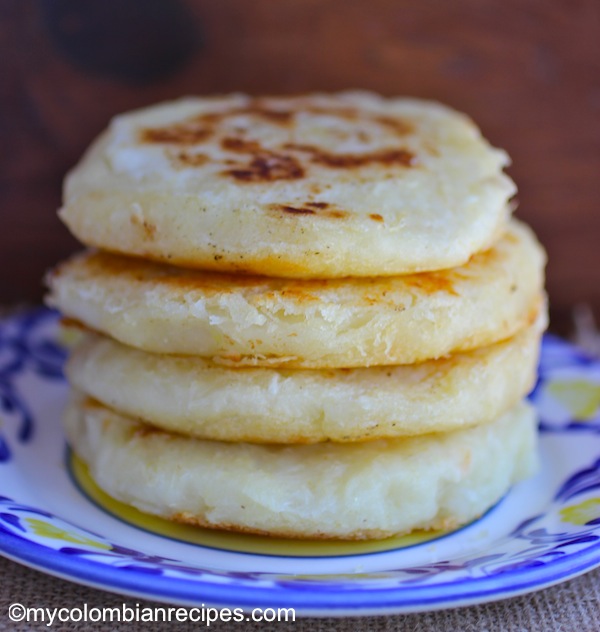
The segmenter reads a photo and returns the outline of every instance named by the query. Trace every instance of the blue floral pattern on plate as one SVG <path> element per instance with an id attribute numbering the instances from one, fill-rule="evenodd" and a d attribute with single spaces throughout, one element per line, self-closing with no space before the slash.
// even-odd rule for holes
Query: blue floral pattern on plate
<path id="1" fill-rule="evenodd" d="M 73 500 L 75 489 L 65 470 L 57 401 L 64 397 L 65 387 L 62 371 L 66 353 L 57 342 L 57 314 L 48 310 L 36 310 L 5 320 L 0 326 L 0 401 L 3 421 L 0 425 L 0 551 L 12 559 L 75 581 L 128 594 L 176 603 L 226 605 L 241 607 L 292 607 L 305 614 L 327 615 L 406 612 L 461 605 L 511 596 L 563 581 L 600 564 L 600 363 L 551 335 L 544 339 L 538 382 L 530 398 L 539 411 L 544 466 L 536 480 L 519 485 L 495 509 L 474 524 L 444 538 L 402 550 L 340 556 L 339 560 L 307 559 L 301 564 L 292 557 L 273 562 L 265 556 L 215 551 L 200 546 L 171 542 L 100 516 L 85 498 Z M 52 493 L 44 487 L 47 471 L 52 483 Z M 61 465 L 44 466 L 44 460 Z"/>

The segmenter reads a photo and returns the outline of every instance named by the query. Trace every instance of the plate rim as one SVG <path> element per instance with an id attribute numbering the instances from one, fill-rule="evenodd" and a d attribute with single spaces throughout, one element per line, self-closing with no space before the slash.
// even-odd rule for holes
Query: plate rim
<path id="1" fill-rule="evenodd" d="M 136 569 L 115 567 L 97 560 L 70 555 L 12 532 L 0 526 L 0 555 L 34 569 L 70 581 L 126 596 L 191 606 L 206 605 L 243 607 L 296 607 L 296 614 L 308 616 L 341 616 L 421 612 L 499 600 L 535 591 L 575 577 L 600 566 L 600 539 L 585 548 L 545 561 L 543 565 L 514 568 L 483 577 L 467 577 L 433 584 L 365 586 L 369 579 L 362 574 L 360 583 L 351 586 L 349 581 L 294 578 L 294 574 L 278 572 L 255 572 L 264 581 L 270 581 L 269 585 L 256 585 L 258 579 L 250 573 L 244 578 L 227 576 L 227 582 L 214 582 L 219 570 L 197 567 L 203 577 L 175 577 L 149 574 Z M 57 312 L 44 308 L 21 312 L 0 320 L 0 330 L 12 322 L 24 320 L 33 325 L 47 323 Z M 546 335 L 545 339 L 552 344 L 561 344 L 576 360 L 585 355 L 576 347 L 553 335 Z M 556 430 L 545 428 L 545 433 L 573 431 L 569 427 Z M 52 518 L 64 519 L 52 514 Z"/>
<path id="2" fill-rule="evenodd" d="M 286 579 L 283 573 L 259 573 L 264 577 L 284 578 L 287 585 L 274 592 L 272 586 L 246 586 L 208 582 L 201 579 L 188 579 L 151 575 L 130 570 L 117 577 L 119 569 L 84 558 L 74 558 L 49 547 L 0 531 L 0 553 L 11 560 L 64 579 L 122 595 L 185 605 L 192 607 L 199 605 L 225 607 L 230 606 L 246 608 L 263 607 L 295 608 L 297 614 L 329 616 L 348 614 L 398 613 L 419 612 L 479 603 L 498 600 L 536 591 L 575 577 L 600 566 L 600 541 L 585 549 L 551 561 L 539 567 L 515 569 L 495 575 L 414 587 L 396 586 L 377 587 L 367 590 L 363 587 L 347 588 L 346 583 L 311 580 L 305 584 Z M 199 589 L 207 589 L 205 599 L 198 595 Z M 361 603 L 348 598 L 361 595 Z M 206 575 L 210 574 L 210 569 L 201 569 Z M 23 543 L 27 546 L 22 550 L 19 545 Z"/>

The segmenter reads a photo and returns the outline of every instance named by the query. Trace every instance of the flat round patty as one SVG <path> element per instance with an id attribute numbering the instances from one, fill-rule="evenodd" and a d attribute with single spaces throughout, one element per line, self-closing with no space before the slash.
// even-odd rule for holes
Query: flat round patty
<path id="1" fill-rule="evenodd" d="M 516 404 L 534 385 L 542 329 L 545 325 L 545 313 L 535 324 L 507 341 L 445 358 L 412 365 L 329 370 L 254 368 L 233 369 L 220 366 L 198 357 L 179 357 L 143 352 L 98 335 L 89 334 L 73 351 L 67 366 L 68 381 L 79 390 L 110 407 L 163 429 L 206 439 L 263 443 L 311 443 L 325 441 L 347 442 L 439 432 L 489 422 Z"/>
<path id="2" fill-rule="evenodd" d="M 492 249 L 474 256 L 466 265 L 451 270 L 394 277 L 328 280 L 289 280 L 194 271 L 103 253 L 84 253 L 60 265 L 48 278 L 51 291 L 48 301 L 68 317 L 131 346 L 151 352 L 202 356 L 230 366 L 281 366 L 305 368 L 337 368 L 411 363 L 444 356 L 452 352 L 472 349 L 506 339 L 535 321 L 542 305 L 544 253 L 528 227 L 513 221 L 504 236 Z"/>
<path id="3" fill-rule="evenodd" d="M 117 116 L 66 179 L 61 217 L 76 236 L 87 245 L 189 267 L 300 278 L 393 275 L 448 268 L 465 263 L 474 253 L 490 246 L 503 230 L 509 213 L 507 202 L 516 189 L 501 169 L 509 163 L 506 153 L 490 146 L 470 119 L 440 104 L 404 98 L 386 99 L 370 93 L 351 92 L 287 97 L 254 98 L 239 94 L 213 98 L 188 98 Z"/>
<path id="4" fill-rule="evenodd" d="M 536 425 L 533 411 L 523 403 L 492 423 L 456 431 L 410 438 L 346 444 L 325 443 L 306 446 L 272 446 L 206 441 L 158 431 L 75 394 L 65 416 L 66 433 L 73 450 L 86 462 L 96 483 L 108 494 L 143 511 L 181 522 L 202 526 L 301 538 L 331 538 L 348 539 L 381 538 L 417 529 L 454 528 L 481 515 L 504 495 L 511 484 L 531 474 L 536 465 Z"/>

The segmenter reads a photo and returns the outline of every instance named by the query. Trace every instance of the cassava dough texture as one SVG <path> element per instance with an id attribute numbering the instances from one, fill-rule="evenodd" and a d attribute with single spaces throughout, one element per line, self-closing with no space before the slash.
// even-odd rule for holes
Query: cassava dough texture
<path id="1" fill-rule="evenodd" d="M 452 528 L 480 516 L 508 490 L 511 484 L 533 473 L 536 461 L 536 427 L 534 411 L 523 403 L 492 423 L 452 432 L 401 439 L 345 444 L 326 443 L 303 446 L 273 446 L 205 441 L 162 432 L 138 423 L 75 393 L 65 415 L 66 432 L 72 448 L 86 462 L 95 481 L 108 494 L 141 510 L 173 520 L 203 526 L 303 538 L 313 537 L 349 539 L 380 538 L 417 529 Z"/>
<path id="2" fill-rule="evenodd" d="M 202 356 L 230 366 L 281 366 L 307 368 L 336 368 L 413 363 L 487 345 L 511 336 L 535 321 L 542 305 L 544 253 L 530 230 L 524 225 L 513 220 L 504 236 L 492 249 L 474 256 L 466 265 L 451 270 L 394 277 L 328 280 L 289 280 L 194 271 L 103 253 L 83 253 L 62 264 L 49 277 L 49 304 L 61 310 L 64 315 L 128 345 L 152 352 Z"/>
<path id="3" fill-rule="evenodd" d="M 179 357 L 143 352 L 98 335 L 89 334 L 73 351 L 67 367 L 68 381 L 79 390 L 112 408 L 166 430 L 208 439 L 262 443 L 310 443 L 330 440 L 343 442 L 440 432 L 492 421 L 526 395 L 534 384 L 542 330 L 545 325 L 545 312 L 535 324 L 507 341 L 442 359 L 411 365 L 329 370 L 254 368 L 233 369 L 217 365 L 198 357 Z"/>
<path id="4" fill-rule="evenodd" d="M 504 228 L 510 211 L 507 202 L 516 190 L 513 183 L 501 170 L 509 163 L 506 153 L 489 145 L 469 118 L 440 104 L 405 98 L 386 99 L 366 91 L 271 98 L 254 98 L 239 94 L 210 98 L 186 98 L 117 116 L 66 179 L 61 217 L 77 238 L 89 245 L 188 267 L 299 278 L 394 275 L 453 267 L 465 263 L 474 253 L 492 245 Z"/>

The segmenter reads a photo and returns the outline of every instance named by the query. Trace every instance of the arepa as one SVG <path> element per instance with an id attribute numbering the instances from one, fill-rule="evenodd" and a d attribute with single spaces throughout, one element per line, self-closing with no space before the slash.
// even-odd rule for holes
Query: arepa
<path id="1" fill-rule="evenodd" d="M 139 351 L 102 336 L 90 334 L 73 350 L 66 371 L 70 383 L 77 389 L 109 407 L 168 431 L 207 439 L 261 443 L 310 443 L 324 441 L 348 442 L 446 431 L 492 421 L 517 403 L 534 385 L 541 333 L 546 323 L 544 312 L 535 324 L 507 341 L 437 360 L 402 366 L 320 370 L 261 368 L 226 368 L 197 357 L 168 356 Z"/>
<path id="2" fill-rule="evenodd" d="M 62 311 L 64 315 L 128 345 L 155 353 L 197 355 L 228 366 L 282 366 L 302 368 L 338 368 L 413 363 L 491 344 L 511 336 L 535 321 L 542 306 L 544 253 L 530 230 L 523 224 L 513 221 L 500 241 L 489 251 L 477 254 L 464 266 L 444 271 L 392 277 L 327 280 L 294 280 L 222 274 L 189 270 L 100 252 L 82 254 L 62 264 L 49 277 L 49 303 Z"/>
<path id="3" fill-rule="evenodd" d="M 384 98 L 368 92 L 346 92 L 337 94 L 255 98 L 239 94 L 210 98 L 186 98 L 117 116 L 66 179 L 61 217 L 76 237 L 89 246 L 189 267 L 284 277 L 318 278 L 395 275 L 448 268 L 464 264 L 474 253 L 491 246 L 503 230 L 510 212 L 507 202 L 516 189 L 502 170 L 509 162 L 506 153 L 489 145 L 469 118 L 437 103 L 404 98 Z"/>
<path id="4" fill-rule="evenodd" d="M 108 494 L 143 511 L 177 521 L 208 527 L 292 537 L 356 539 L 381 538 L 418 529 L 454 528 L 476 518 L 497 502 L 513 483 L 531 474 L 537 466 L 535 416 L 531 408 L 522 403 L 492 423 L 456 431 L 402 439 L 347 444 L 325 443 L 303 446 L 273 446 L 205 441 L 163 432 L 136 422 L 75 393 L 65 415 L 66 432 L 72 448 L 88 466 L 93 479 Z"/>

